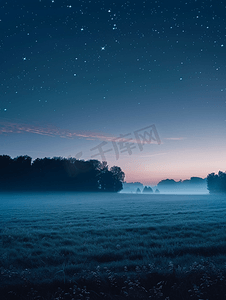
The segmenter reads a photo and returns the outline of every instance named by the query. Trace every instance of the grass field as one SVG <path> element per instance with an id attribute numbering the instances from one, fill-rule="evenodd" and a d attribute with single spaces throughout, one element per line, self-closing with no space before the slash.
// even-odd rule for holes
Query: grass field
<path id="1" fill-rule="evenodd" d="M 205 195 L 155 195 L 109 194 L 46 193 L 44 194 L 0 194 L 0 201 L 0 292 L 2 299 L 149 299 L 226 299 L 226 197 Z"/>

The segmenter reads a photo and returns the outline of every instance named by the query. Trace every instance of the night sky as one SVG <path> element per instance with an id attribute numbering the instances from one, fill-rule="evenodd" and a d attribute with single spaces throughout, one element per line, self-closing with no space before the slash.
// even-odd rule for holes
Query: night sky
<path id="1" fill-rule="evenodd" d="M 70 156 L 82 159 L 103 159 L 103 154 L 110 166 L 119 165 L 126 174 L 126 182 L 139 181 L 145 184 L 154 184 L 162 179 L 171 178 L 176 180 L 189 178 L 193 176 L 206 177 L 208 173 L 226 170 L 226 130 L 226 2 L 209 0 L 171 1 L 166 0 L 158 1 L 146 0 L 117 1 L 73 0 L 69 1 L 47 0 L 17 1 L 0 1 L 0 154 L 7 154 L 13 157 L 20 155 L 29 155 L 34 159 L 38 157 Z M 138 143 L 138 131 L 146 137 L 146 142 Z M 99 153 L 101 144 L 103 153 Z"/>

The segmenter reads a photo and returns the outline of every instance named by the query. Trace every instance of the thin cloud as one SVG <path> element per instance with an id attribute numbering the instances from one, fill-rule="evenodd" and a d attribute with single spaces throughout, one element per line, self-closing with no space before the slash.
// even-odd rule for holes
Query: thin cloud
<path id="1" fill-rule="evenodd" d="M 171 137 L 169 138 L 164 138 L 167 140 L 173 140 L 177 141 L 178 140 L 183 140 L 187 138 L 183 137 Z"/>
<path id="2" fill-rule="evenodd" d="M 53 126 L 42 127 L 29 124 L 25 124 L 13 122 L 0 122 L 0 134 L 17 133 L 17 134 L 26 133 L 31 133 L 41 135 L 45 135 L 53 137 L 58 137 L 71 139 L 72 138 L 83 138 L 91 140 L 97 140 L 95 139 L 106 140 L 111 140 L 115 137 L 99 133 L 86 131 L 72 131 L 61 129 L 57 127 Z"/>
<path id="3" fill-rule="evenodd" d="M 145 142 L 141 139 L 127 138 L 128 134 L 124 135 L 119 135 L 119 137 L 109 135 L 104 133 L 87 131 L 75 131 L 65 130 L 51 125 L 45 126 L 47 127 L 18 122 L 2 121 L 0 124 L 0 134 L 11 134 L 15 133 L 18 134 L 29 133 L 47 136 L 53 137 L 57 137 L 69 139 L 74 139 L 76 138 L 90 140 L 99 140 L 109 142 L 115 141 L 117 143 L 142 144 L 142 145 L 147 143 L 154 144 L 161 143 L 152 138 L 148 143 L 147 137 L 145 135 Z M 132 132 L 131 135 L 132 137 Z"/>

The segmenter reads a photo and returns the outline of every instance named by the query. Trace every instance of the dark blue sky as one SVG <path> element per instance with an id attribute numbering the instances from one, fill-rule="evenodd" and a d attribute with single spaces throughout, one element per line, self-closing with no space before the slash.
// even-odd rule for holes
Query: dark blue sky
<path id="1" fill-rule="evenodd" d="M 226 111 L 226 3 L 222 1 L 143 1 L 78 1 L 42 0 L 22 1 L 0 1 L 0 52 L 1 56 L 0 83 L 0 154 L 8 154 L 13 157 L 27 154 L 34 158 L 46 156 L 76 156 L 80 158 L 89 159 L 95 153 L 90 150 L 105 141 L 104 150 L 113 149 L 105 154 L 110 165 L 120 165 L 125 172 L 127 181 L 141 181 L 145 183 L 154 183 L 163 178 L 185 179 L 194 176 L 205 177 L 208 173 L 226 169 L 225 139 Z M 145 144 L 141 151 L 133 132 L 154 124 L 161 140 L 161 144 Z M 133 148 L 117 143 L 119 154 L 118 160 L 111 140 L 130 133 L 127 143 L 133 143 Z"/>

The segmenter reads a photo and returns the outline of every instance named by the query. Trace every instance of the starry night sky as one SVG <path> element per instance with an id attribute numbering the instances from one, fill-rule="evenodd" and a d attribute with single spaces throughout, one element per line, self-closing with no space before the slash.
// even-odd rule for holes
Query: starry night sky
<path id="1" fill-rule="evenodd" d="M 0 154 L 7 154 L 13 157 L 27 154 L 33 158 L 61 156 L 83 159 L 95 158 L 101 160 L 101 156 L 93 157 L 98 150 L 91 150 L 102 143 L 104 151 L 111 150 L 105 154 L 108 165 L 119 165 L 126 174 L 126 181 L 139 181 L 145 184 L 154 184 L 164 178 L 185 179 L 194 176 L 206 177 L 208 173 L 226 170 L 225 134 L 226 114 L 226 1 L 196 0 L 183 1 L 153 0 L 110 1 L 80 0 L 63 1 L 57 0 L 46 0 L 18 1 L 0 1 Z M 161 143 L 144 144 L 142 151 L 136 141 L 134 132 L 152 125 L 156 127 Z M 119 142 L 122 135 L 128 139 L 126 148 L 118 145 L 118 160 L 111 139 Z"/>

